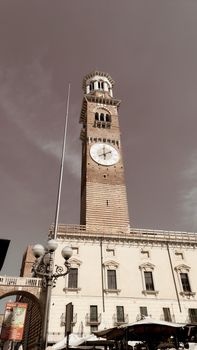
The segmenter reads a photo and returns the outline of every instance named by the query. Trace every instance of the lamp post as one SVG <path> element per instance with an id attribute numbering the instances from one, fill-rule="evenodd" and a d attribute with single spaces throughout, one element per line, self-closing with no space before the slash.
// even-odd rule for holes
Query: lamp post
<path id="1" fill-rule="evenodd" d="M 47 345 L 49 313 L 51 292 L 52 287 L 54 287 L 58 278 L 64 276 L 68 274 L 70 270 L 70 264 L 68 260 L 72 255 L 72 248 L 66 245 L 62 250 L 62 255 L 65 260 L 64 263 L 66 270 L 65 272 L 62 266 L 55 265 L 55 270 L 53 273 L 54 265 L 54 253 L 57 248 L 58 244 L 56 240 L 52 239 L 47 242 L 47 245 L 45 249 L 41 244 L 36 244 L 32 249 L 34 255 L 36 259 L 35 263 L 33 265 L 32 270 L 35 275 L 42 278 L 43 286 L 46 290 L 46 295 L 44 317 L 43 323 L 42 342 L 42 349 L 46 349 Z"/>

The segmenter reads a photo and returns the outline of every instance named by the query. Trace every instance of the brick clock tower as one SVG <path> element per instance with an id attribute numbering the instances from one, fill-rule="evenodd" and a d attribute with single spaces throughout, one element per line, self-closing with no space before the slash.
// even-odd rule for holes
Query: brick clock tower
<path id="1" fill-rule="evenodd" d="M 82 146 L 82 163 L 81 186 L 81 214 L 80 221 L 81 225 L 100 227 L 112 226 L 115 228 L 129 228 L 129 220 L 127 198 L 122 154 L 120 136 L 118 108 L 120 104 L 120 100 L 113 98 L 113 88 L 114 82 L 110 76 L 106 73 L 96 71 L 87 75 L 83 81 L 83 87 L 84 95 L 80 119 L 82 126 L 81 134 Z"/>

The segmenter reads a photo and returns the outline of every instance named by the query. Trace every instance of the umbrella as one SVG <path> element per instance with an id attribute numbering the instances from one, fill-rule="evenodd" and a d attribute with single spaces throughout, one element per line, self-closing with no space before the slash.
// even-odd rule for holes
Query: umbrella
<path id="1" fill-rule="evenodd" d="M 120 327 L 112 327 L 114 328 L 110 328 L 99 331 L 95 331 L 94 334 L 98 337 L 102 337 L 108 340 L 115 340 L 120 339 L 124 336 L 125 332 L 125 329 Z"/>
<path id="2" fill-rule="evenodd" d="M 72 333 L 72 334 L 69 335 L 69 346 L 72 347 L 76 347 L 83 343 L 85 339 L 85 337 L 83 338 L 80 337 Z M 64 338 L 49 348 L 52 350 L 59 350 L 64 349 L 67 343 L 67 337 L 64 337 Z"/>
<path id="3" fill-rule="evenodd" d="M 69 335 L 69 347 L 71 348 L 75 348 L 79 347 L 82 348 L 85 346 L 86 350 L 87 349 L 89 345 L 92 349 L 92 345 L 107 345 L 112 344 L 108 342 L 103 338 L 98 338 L 94 335 L 92 334 L 88 336 L 84 337 L 80 337 L 77 335 L 72 333 L 72 334 Z M 63 338 L 63 339 L 52 346 L 48 347 L 48 349 L 46 350 L 59 350 L 64 349 L 67 343 L 67 337 Z"/>
<path id="4" fill-rule="evenodd" d="M 185 325 L 181 323 L 181 324 L 170 322 L 165 321 L 155 320 L 151 318 L 146 318 L 144 319 L 134 323 L 129 324 L 126 326 L 122 326 L 122 328 L 124 328 L 127 335 L 127 339 L 130 340 L 141 340 L 146 341 L 154 338 L 156 339 L 160 339 L 161 341 L 161 337 L 165 337 L 176 336 L 182 331 Z"/>
<path id="5" fill-rule="evenodd" d="M 185 324 L 180 324 L 169 322 L 157 320 L 148 317 L 144 319 L 127 325 L 112 328 L 101 331 L 94 332 L 95 335 L 104 337 L 104 338 L 108 339 L 129 341 L 142 341 L 148 344 L 149 348 L 154 347 L 154 344 L 157 345 L 162 342 L 167 341 L 171 336 L 171 344 L 177 345 L 176 344 L 180 334 L 182 334 Z"/>

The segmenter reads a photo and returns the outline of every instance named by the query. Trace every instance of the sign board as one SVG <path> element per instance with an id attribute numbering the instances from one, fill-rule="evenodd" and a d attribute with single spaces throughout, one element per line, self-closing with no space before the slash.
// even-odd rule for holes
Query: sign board
<path id="1" fill-rule="evenodd" d="M 66 334 L 70 334 L 72 331 L 73 314 L 73 305 L 74 304 L 70 303 L 66 305 L 66 327 L 65 332 Z"/>
<path id="2" fill-rule="evenodd" d="M 28 304 L 24 303 L 10 302 L 6 304 L 3 323 L 2 326 L 1 335 L 1 339 L 4 340 L 8 340 L 21 341 L 23 337 L 25 318 Z"/>

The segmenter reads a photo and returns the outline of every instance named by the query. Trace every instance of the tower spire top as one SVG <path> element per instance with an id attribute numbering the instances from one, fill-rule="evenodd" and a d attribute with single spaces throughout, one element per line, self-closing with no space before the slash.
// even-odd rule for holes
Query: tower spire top
<path id="1" fill-rule="evenodd" d="M 88 74 L 84 77 L 82 86 L 85 94 L 97 94 L 104 93 L 106 96 L 106 93 L 109 97 L 113 97 L 113 94 L 112 89 L 115 82 L 114 81 L 108 73 L 103 72 L 96 70 Z"/>

